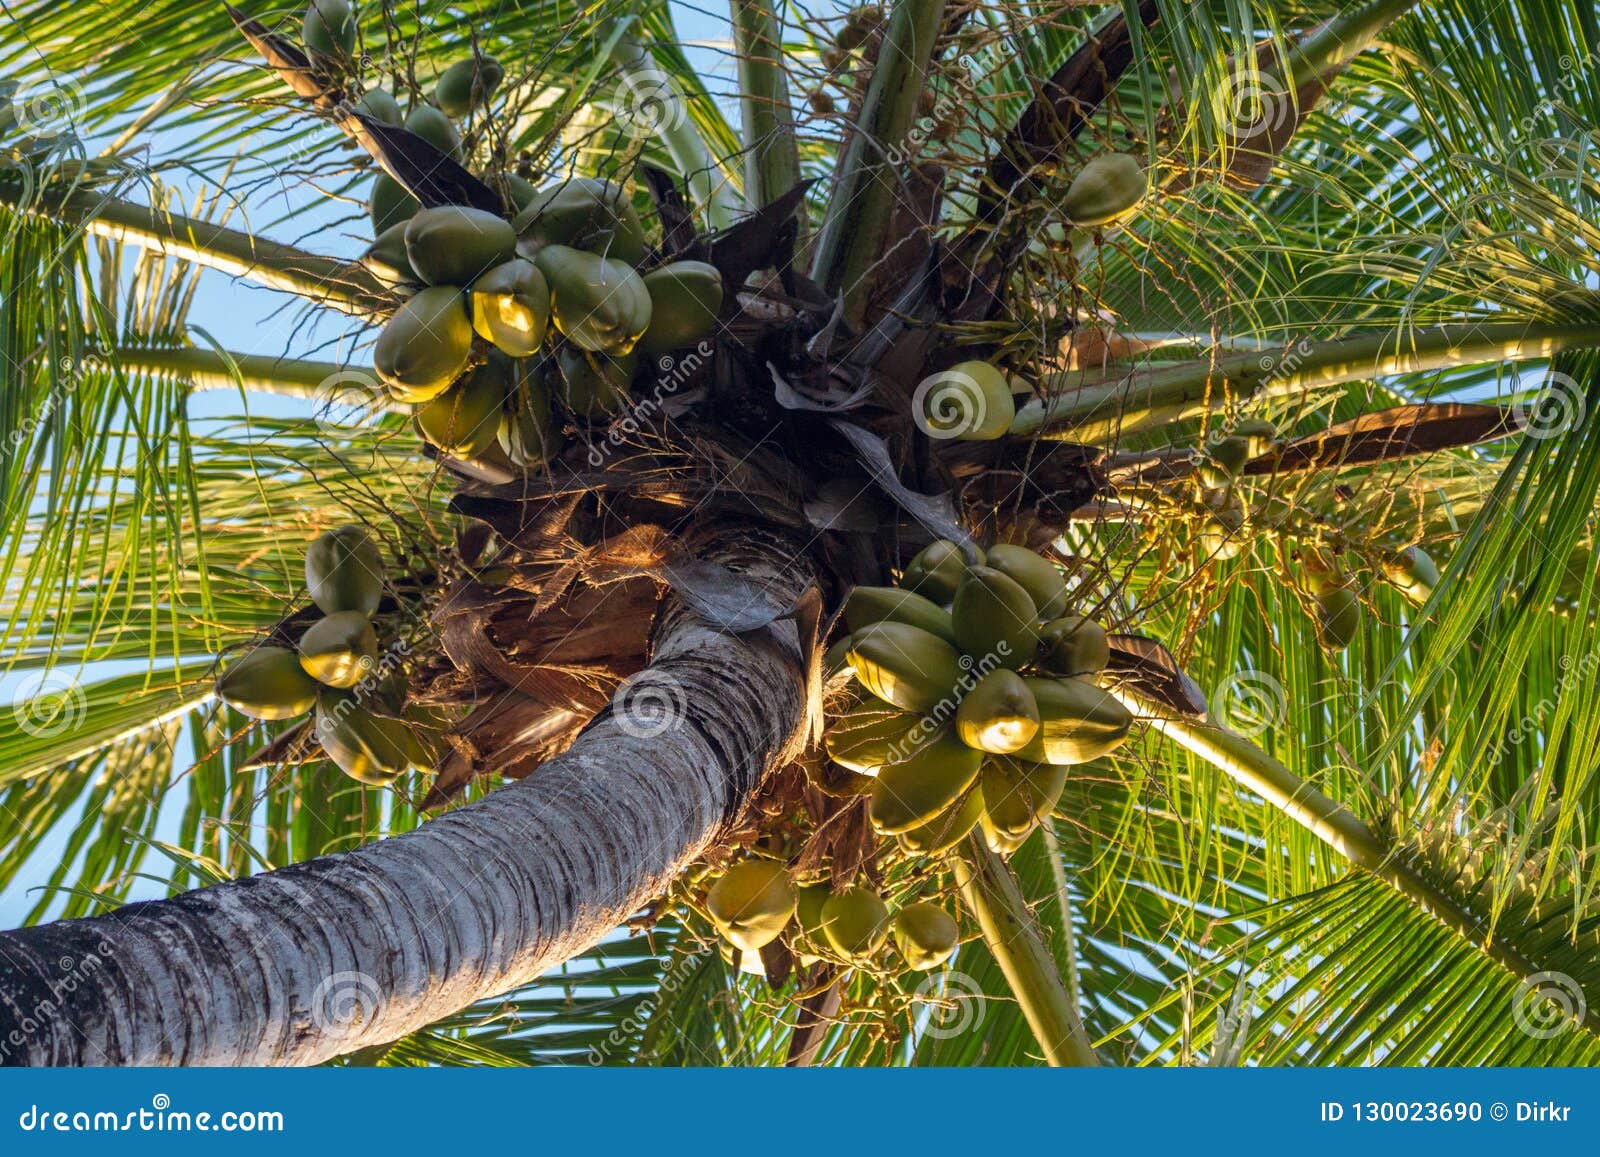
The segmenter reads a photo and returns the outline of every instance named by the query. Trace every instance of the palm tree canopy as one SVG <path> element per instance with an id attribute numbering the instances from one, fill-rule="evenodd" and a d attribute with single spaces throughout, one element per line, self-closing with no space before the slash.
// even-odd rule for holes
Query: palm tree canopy
<path id="1" fill-rule="evenodd" d="M 1593 821 L 1600 812 L 1600 639 L 1593 522 L 1600 483 L 1600 168 L 1600 18 L 1591 5 L 1550 0 L 1214 4 L 889 5 L 909 44 L 936 32 L 936 67 L 899 112 L 836 47 L 846 13 L 735 8 L 732 25 L 639 0 L 522 3 L 361 5 L 363 76 L 407 96 L 475 45 L 507 64 L 495 122 L 476 155 L 536 174 L 624 177 L 658 241 L 669 187 L 703 243 L 807 180 L 787 242 L 820 259 L 766 300 L 819 315 L 892 380 L 905 292 L 937 283 L 939 350 L 1005 362 L 1027 389 L 1004 450 L 898 454 L 867 500 L 874 523 L 832 525 L 826 493 L 797 517 L 810 535 L 880 551 L 921 513 L 924 528 L 959 509 L 959 533 L 1013 529 L 1021 478 L 1051 461 L 1066 510 L 1041 519 L 1088 612 L 1118 633 L 1162 642 L 1161 669 L 1247 742 L 1230 757 L 1195 738 L 1198 712 L 1161 721 L 1152 692 L 1129 744 L 1073 770 L 1051 818 L 1008 862 L 1098 1059 L 1116 1064 L 1591 1064 L 1600 1059 Z M 420 773 L 385 789 L 353 783 L 328 762 L 255 758 L 293 725 L 249 721 L 212 696 L 216 667 L 304 607 L 306 543 L 352 520 L 374 527 L 420 608 L 473 561 L 459 481 L 404 417 L 341 385 L 344 368 L 370 366 L 382 291 L 361 266 L 373 161 L 329 115 L 315 115 L 240 33 L 239 18 L 298 35 L 276 7 L 176 0 L 65 5 L 29 0 L 0 29 L 0 63 L 17 115 L 0 178 L 0 664 L 15 710 L 0 715 L 0 900 L 11 926 L 85 916 L 349 849 L 415 828 L 444 796 Z M 797 986 L 741 973 L 718 955 L 692 872 L 652 912 L 540 980 L 346 1062 L 396 1064 L 768 1064 L 791 1057 Z M 1034 1064 L 1043 1059 L 1003 951 L 972 935 L 937 983 L 853 973 L 812 1054 L 829 1064 Z M 1171 498 L 1203 448 L 1254 418 L 1282 432 L 1237 483 L 1249 513 L 1244 549 L 1215 551 L 1214 528 Z M 1332 543 L 1361 575 L 1362 626 L 1350 649 L 1329 653 L 1305 592 L 1283 578 L 1305 551 Z M 760 401 L 805 431 L 886 429 L 888 408 L 845 385 L 780 381 Z M 1061 208 L 1088 159 L 1113 152 L 1138 158 L 1151 192 L 1122 220 L 1076 229 Z M 1443 577 L 1416 599 L 1384 579 L 1383 560 L 1416 543 L 1440 561 Z M 770 499 L 730 454 L 706 467 L 754 510 Z M 898 127 L 889 181 L 853 116 Z M 589 462 L 610 470 L 640 446 L 593 437 Z M 327 296 L 319 305 L 284 293 L 309 268 Z M 454 800 L 482 799 L 497 777 L 462 775 Z M 883 235 L 913 238 L 901 253 L 870 250 Z M 898 477 L 956 494 L 936 503 Z"/>

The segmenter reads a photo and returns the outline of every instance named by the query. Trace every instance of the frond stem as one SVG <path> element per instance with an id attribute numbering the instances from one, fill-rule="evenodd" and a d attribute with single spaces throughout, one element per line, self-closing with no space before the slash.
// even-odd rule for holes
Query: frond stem
<path id="1" fill-rule="evenodd" d="M 622 76 L 624 89 L 648 105 L 662 109 L 658 123 L 651 126 L 678 168 L 696 203 L 704 208 L 713 229 L 724 229 L 734 223 L 743 208 L 734 187 L 736 179 L 713 157 L 688 113 L 687 102 L 675 81 L 657 67 L 647 48 L 630 37 L 623 37 L 613 53 Z"/>
<path id="2" fill-rule="evenodd" d="M 751 211 L 778 199 L 801 181 L 801 172 L 790 96 L 782 63 L 782 33 L 774 8 L 778 0 L 730 0 L 739 74 L 742 133 L 745 149 L 745 201 Z"/>
<path id="3" fill-rule="evenodd" d="M 890 154 L 902 144 L 913 124 L 944 13 L 944 0 L 897 0 L 861 107 L 841 157 L 816 246 L 811 275 L 828 293 L 843 296 L 846 318 L 856 318 L 867 291 L 866 276 L 880 255 L 895 203 L 901 164 L 890 164 Z"/>
<path id="4" fill-rule="evenodd" d="M 145 205 L 80 189 L 60 193 L 45 189 L 30 203 L 15 186 L 0 185 L 0 203 L 9 203 L 96 235 L 127 243 L 299 295 L 307 300 L 361 317 L 386 312 L 394 303 L 386 287 L 359 264 L 322 256 L 245 232 Z"/>
<path id="5" fill-rule="evenodd" d="M 1108 684 L 1105 689 L 1160 734 L 1209 763 L 1334 849 L 1355 867 L 1376 876 L 1520 980 L 1528 980 L 1545 970 L 1513 947 L 1485 921 L 1397 856 L 1395 848 L 1345 807 L 1297 776 L 1292 770 L 1246 738 L 1213 721 L 1184 718 L 1126 688 Z M 1600 1038 L 1600 1013 L 1586 1008 L 1581 1024 L 1592 1034 Z"/>
<path id="6" fill-rule="evenodd" d="M 984 943 L 996 959 L 1048 1063 L 1053 1066 L 1095 1066 L 1099 1064 L 1077 1010 L 1063 984 L 1056 965 L 1008 865 L 976 835 L 972 835 L 953 859 L 955 876 L 964 901 L 977 920 Z"/>
<path id="7" fill-rule="evenodd" d="M 1108 374 L 1071 371 L 1054 375 L 1044 382 L 1048 397 L 1031 401 L 1019 410 L 1009 432 L 1013 436 L 1041 435 L 1092 444 L 1107 444 L 1127 435 L 1203 415 L 1240 402 L 1293 396 L 1304 390 L 1393 374 L 1421 372 L 1489 363 L 1549 358 L 1567 349 L 1600 347 L 1600 326 L 1593 323 L 1475 322 L 1398 329 L 1314 342 L 1306 340 L 1260 352 L 1247 351 Z"/>
<path id="8" fill-rule="evenodd" d="M 157 349 L 120 346 L 112 355 L 116 364 L 126 370 L 170 376 L 186 380 L 194 391 L 243 389 L 256 392 L 323 402 L 358 391 L 369 393 L 375 400 L 387 403 L 387 397 L 371 370 L 354 364 L 274 357 L 195 348 Z"/>

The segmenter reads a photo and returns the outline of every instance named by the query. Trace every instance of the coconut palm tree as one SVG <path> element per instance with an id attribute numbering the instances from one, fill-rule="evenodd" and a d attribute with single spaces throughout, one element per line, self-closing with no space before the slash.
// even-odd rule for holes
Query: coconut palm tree
<path id="1" fill-rule="evenodd" d="M 1222 4 L 986 5 L 920 0 L 822 14 L 733 0 L 722 57 L 686 48 L 666 4 L 361 4 L 354 48 L 311 51 L 300 11 L 193 0 L 23 5 L 0 31 L 0 73 L 11 78 L 1 216 L 0 620 L 11 713 L 0 713 L 0 880 L 23 925 L 0 936 L 0 1054 L 10 1063 L 1586 1064 L 1600 1056 L 1592 823 L 1600 799 L 1594 515 L 1600 479 L 1599 362 L 1600 24 L 1591 6 L 1549 0 Z M 1112 631 L 1098 685 L 1135 716 L 1129 742 L 1071 770 L 1047 822 L 1003 855 L 977 834 L 938 856 L 907 856 L 872 833 L 863 796 L 819 743 L 852 694 L 825 655 L 852 587 L 890 584 L 929 541 L 1033 546 L 1069 581 L 1074 608 Z M 515 216 L 519 185 L 599 175 L 622 187 L 647 228 L 646 270 L 673 259 L 709 262 L 723 290 L 713 329 L 638 366 L 626 404 L 596 419 L 558 405 L 563 444 L 544 464 L 518 465 L 511 441 L 466 453 L 430 446 L 372 372 L 371 341 L 411 291 L 368 258 L 367 200 L 379 168 L 420 202 Z M 216 671 L 260 642 L 294 644 L 313 621 L 302 562 L 320 532 L 355 522 L 381 541 L 386 577 L 377 614 L 410 711 L 437 740 L 427 764 L 379 788 L 345 777 L 306 720 L 254 721 L 215 696 Z M 771 948 L 724 960 L 706 885 L 751 849 L 802 874 L 934 897 L 961 920 L 954 960 L 926 973 Z M 417 107 L 447 64 L 493 54 L 506 75 L 462 115 L 459 160 L 357 101 L 380 88 Z M 953 366 L 997 366 L 1003 392 L 939 394 Z"/>

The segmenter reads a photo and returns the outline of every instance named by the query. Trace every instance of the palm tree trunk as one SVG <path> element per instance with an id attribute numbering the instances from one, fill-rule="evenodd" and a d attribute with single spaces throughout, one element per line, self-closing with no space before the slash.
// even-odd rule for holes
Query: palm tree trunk
<path id="1" fill-rule="evenodd" d="M 0 1057 L 8 1064 L 240 1065 L 307 1064 L 391 1040 L 488 996 L 520 986 L 598 941 L 639 909 L 725 831 L 806 718 L 806 690 L 798 639 L 789 620 L 738 637 L 712 629 L 675 601 L 662 613 L 653 663 L 568 751 L 526 779 L 398 837 L 242 880 L 110 913 L 0 934 Z M 789 599 L 810 579 L 797 575 L 792 552 L 745 532 L 738 553 L 719 558 L 758 585 Z"/>

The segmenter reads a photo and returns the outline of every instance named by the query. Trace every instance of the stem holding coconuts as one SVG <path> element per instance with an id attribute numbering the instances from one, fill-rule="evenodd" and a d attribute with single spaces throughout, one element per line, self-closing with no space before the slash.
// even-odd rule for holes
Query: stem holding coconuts
<path id="1" fill-rule="evenodd" d="M 985 944 L 997 961 L 1048 1063 L 1053 1066 L 1095 1066 L 1099 1064 L 1077 1010 L 1071 1000 L 1008 865 L 986 845 L 980 835 L 972 835 L 953 860 L 956 879 L 964 901 L 977 920 Z"/>

